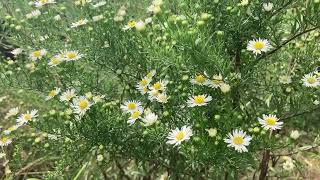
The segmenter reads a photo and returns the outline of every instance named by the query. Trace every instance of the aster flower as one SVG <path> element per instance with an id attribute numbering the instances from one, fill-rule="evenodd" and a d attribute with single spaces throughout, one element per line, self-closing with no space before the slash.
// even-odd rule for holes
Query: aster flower
<path id="1" fill-rule="evenodd" d="M 181 145 L 180 144 L 184 141 L 188 141 L 192 135 L 193 135 L 191 126 L 183 126 L 181 129 L 177 128 L 173 130 L 168 134 L 167 139 L 168 139 L 167 144 L 171 144 L 175 146 Z"/>
<path id="2" fill-rule="evenodd" d="M 32 120 L 38 116 L 38 110 L 34 109 L 35 110 L 30 111 L 32 112 L 28 111 L 25 113 L 20 115 L 20 117 L 16 120 L 19 125 L 25 124 L 26 123 Z"/>
<path id="3" fill-rule="evenodd" d="M 52 57 L 48 63 L 48 64 L 50 67 L 54 67 L 58 65 L 65 60 L 58 55 L 56 55 Z"/>
<path id="4" fill-rule="evenodd" d="M 46 101 L 52 99 L 53 98 L 60 93 L 60 88 L 56 88 L 50 91 L 45 99 Z"/>
<path id="5" fill-rule="evenodd" d="M 140 107 L 134 111 L 133 110 L 130 114 L 129 121 L 128 119 L 127 123 L 131 124 L 131 125 L 135 123 L 137 119 L 141 119 L 141 115 L 143 114 L 143 109 L 144 108 Z"/>
<path id="6" fill-rule="evenodd" d="M 42 49 L 34 51 L 29 54 L 29 58 L 34 61 L 41 59 L 41 58 L 47 54 L 47 50 L 45 49 Z"/>
<path id="7" fill-rule="evenodd" d="M 199 74 L 197 75 L 189 81 L 192 82 L 190 83 L 197 85 L 202 85 L 200 86 L 205 85 L 206 79 L 207 79 L 206 76 L 207 75 Z"/>
<path id="8" fill-rule="evenodd" d="M 271 46 L 268 40 L 266 39 L 259 39 L 261 38 L 258 39 L 249 41 L 248 46 L 247 44 L 247 49 L 248 51 L 252 51 L 253 53 L 257 55 L 257 54 L 261 54 L 263 52 L 268 52 L 271 47 Z"/>
<path id="9" fill-rule="evenodd" d="M 303 78 L 302 77 L 303 85 L 307 87 L 312 87 L 312 88 L 320 86 L 320 78 L 319 78 L 315 75 L 312 73 L 308 73 L 310 74 L 305 74 Z"/>
<path id="10" fill-rule="evenodd" d="M 200 106 L 204 106 L 208 104 L 208 101 L 209 103 L 212 99 L 212 97 L 208 95 L 204 94 L 205 95 L 198 95 L 189 97 L 188 101 L 187 102 L 188 106 L 191 107 Z"/>
<path id="11" fill-rule="evenodd" d="M 6 146 L 7 146 L 12 143 L 12 138 L 6 137 L 1 137 L 0 140 L 0 145 L 1 147 Z"/>
<path id="12" fill-rule="evenodd" d="M 134 101 L 127 101 L 120 107 L 124 112 L 129 113 L 136 111 L 140 108 L 141 108 L 141 102 L 133 100 Z"/>
<path id="13" fill-rule="evenodd" d="M 268 130 L 271 129 L 269 130 L 274 130 L 281 129 L 282 127 L 283 122 L 280 122 L 278 118 L 277 119 L 276 115 L 270 115 L 272 114 L 267 115 L 263 114 L 262 118 L 258 118 L 259 123 L 261 124 L 264 129 Z"/>
<path id="14" fill-rule="evenodd" d="M 89 110 L 92 104 L 89 101 L 85 96 L 82 96 L 74 98 L 71 106 L 73 108 L 73 112 L 76 114 L 79 114 L 81 116 L 85 114 L 87 110 Z"/>
<path id="15" fill-rule="evenodd" d="M 236 130 L 238 129 L 234 130 L 233 129 L 232 133 L 229 133 L 227 137 L 227 138 L 224 139 L 225 143 L 228 143 L 228 147 L 232 147 L 236 149 L 235 150 L 241 153 L 243 152 L 247 152 L 248 151 L 246 147 L 247 146 L 249 145 L 252 138 L 250 136 L 246 135 L 246 132 L 241 130 Z"/>

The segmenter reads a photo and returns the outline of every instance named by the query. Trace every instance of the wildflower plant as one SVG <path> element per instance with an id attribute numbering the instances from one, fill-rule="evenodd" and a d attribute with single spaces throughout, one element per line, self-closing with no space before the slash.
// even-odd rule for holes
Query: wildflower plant
<path id="1" fill-rule="evenodd" d="M 276 150 L 286 147 L 286 143 L 279 140 L 276 135 L 285 136 L 285 129 L 298 124 L 298 120 L 303 117 L 304 123 L 309 124 L 315 112 L 319 114 L 319 102 L 320 74 L 318 70 L 320 56 L 319 51 L 320 22 L 318 16 L 320 5 L 318 1 L 291 0 L 279 1 L 233 1 L 229 0 L 177 1 L 156 0 L 137 3 L 133 1 L 120 2 L 98 1 L 37 1 L 29 3 L 21 0 L 10 2 L 0 2 L 8 7 L 0 11 L 5 19 L 2 25 L 5 33 L 11 35 L 5 37 L 12 49 L 13 60 L 4 59 L 1 63 L 1 82 L 3 87 L 26 89 L 37 92 L 47 107 L 36 107 L 17 117 L 17 124 L 26 125 L 56 137 L 57 144 L 64 144 L 63 148 L 67 152 L 81 158 L 76 159 L 69 157 L 64 161 L 75 162 L 80 166 L 69 168 L 82 169 L 90 159 L 93 152 L 104 152 L 106 159 L 100 154 L 93 157 L 99 162 L 108 160 L 116 163 L 119 168 L 119 161 L 133 160 L 142 167 L 147 176 L 154 177 L 165 171 L 169 177 L 192 178 L 214 178 L 231 177 L 236 179 L 249 168 L 258 169 L 260 179 L 264 179 L 268 172 L 268 162 Z M 9 136 L 3 136 L 0 142 L 0 146 L 5 146 L 16 141 Z M 53 118 L 47 118 L 51 106 L 64 115 Z M 8 112 L 7 117 L 16 115 L 19 109 L 13 109 Z M 73 152 L 71 147 L 77 143 L 82 143 Z M 126 173 L 122 170 L 120 174 L 126 178 Z M 100 146 L 106 147 L 102 150 L 96 150 Z"/>

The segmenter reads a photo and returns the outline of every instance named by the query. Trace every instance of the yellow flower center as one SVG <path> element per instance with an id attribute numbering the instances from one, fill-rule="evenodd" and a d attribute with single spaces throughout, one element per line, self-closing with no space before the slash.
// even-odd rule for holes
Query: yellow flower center
<path id="1" fill-rule="evenodd" d="M 129 21 L 128 23 L 128 27 L 132 28 L 135 27 L 136 23 L 135 21 Z"/>
<path id="2" fill-rule="evenodd" d="M 152 78 L 153 77 L 153 73 L 151 72 L 150 72 L 146 75 L 148 78 Z"/>
<path id="3" fill-rule="evenodd" d="M 51 63 L 54 65 L 58 65 L 60 63 L 60 59 L 58 58 L 54 57 L 51 59 Z"/>
<path id="4" fill-rule="evenodd" d="M 155 90 L 160 90 L 161 88 L 161 84 L 162 83 L 158 82 L 153 85 L 153 86 Z"/>
<path id="5" fill-rule="evenodd" d="M 260 41 L 256 42 L 253 44 L 253 46 L 254 48 L 260 50 L 263 48 L 264 48 L 264 43 Z"/>
<path id="6" fill-rule="evenodd" d="M 272 117 L 268 117 L 268 119 L 267 117 L 265 121 L 267 125 L 271 125 L 272 126 L 276 124 L 277 120 L 276 118 Z"/>
<path id="7" fill-rule="evenodd" d="M 8 140 L 8 138 L 6 137 L 2 137 L 1 140 L 3 142 L 7 142 Z"/>
<path id="8" fill-rule="evenodd" d="M 28 121 L 32 119 L 32 115 L 30 114 L 24 114 L 24 119 Z"/>
<path id="9" fill-rule="evenodd" d="M 13 131 L 14 129 L 14 127 L 9 127 L 8 129 L 9 131 Z"/>
<path id="10" fill-rule="evenodd" d="M 212 82 L 214 84 L 219 84 L 223 81 L 218 79 L 217 79 L 213 79 Z"/>
<path id="11" fill-rule="evenodd" d="M 135 107 L 137 107 L 135 103 L 128 103 L 127 107 L 128 107 L 129 110 L 133 110 L 137 108 Z"/>
<path id="12" fill-rule="evenodd" d="M 33 56 L 37 58 L 40 57 L 41 57 L 41 50 L 38 50 L 33 52 Z"/>
<path id="13" fill-rule="evenodd" d="M 83 110 L 87 108 L 88 106 L 88 101 L 86 100 L 80 100 L 79 104 L 78 104 L 80 109 Z"/>
<path id="14" fill-rule="evenodd" d="M 235 137 L 233 139 L 233 143 L 236 145 L 242 145 L 244 141 L 244 138 L 240 136 Z"/>
<path id="15" fill-rule="evenodd" d="M 203 75 L 200 75 L 196 76 L 195 80 L 199 83 L 204 83 L 205 81 L 205 77 Z"/>
<path id="16" fill-rule="evenodd" d="M 75 59 L 77 56 L 77 54 L 73 52 L 69 52 L 68 54 L 67 52 L 67 58 L 70 59 Z"/>
<path id="17" fill-rule="evenodd" d="M 48 96 L 53 97 L 57 94 L 55 90 L 53 90 L 49 92 Z"/>
<path id="18" fill-rule="evenodd" d="M 40 3 L 45 4 L 49 1 L 47 0 L 40 0 Z"/>
<path id="19" fill-rule="evenodd" d="M 142 79 L 140 82 L 141 87 L 142 86 L 146 86 L 148 83 L 149 82 L 145 79 Z"/>
<path id="20" fill-rule="evenodd" d="M 313 84 L 317 82 L 317 78 L 313 77 L 309 77 L 307 80 L 307 81 L 309 84 Z"/>
<path id="21" fill-rule="evenodd" d="M 201 96 L 195 96 L 194 99 L 194 103 L 197 104 L 203 104 L 205 101 L 205 97 L 200 95 Z"/>
<path id="22" fill-rule="evenodd" d="M 184 139 L 185 135 L 183 131 L 178 131 L 180 132 L 177 132 L 175 136 L 176 138 L 176 140 L 180 141 Z"/>
<path id="23" fill-rule="evenodd" d="M 134 111 L 136 112 L 133 112 L 131 116 L 133 120 L 134 119 L 138 119 L 140 115 L 140 112 L 138 111 Z"/>

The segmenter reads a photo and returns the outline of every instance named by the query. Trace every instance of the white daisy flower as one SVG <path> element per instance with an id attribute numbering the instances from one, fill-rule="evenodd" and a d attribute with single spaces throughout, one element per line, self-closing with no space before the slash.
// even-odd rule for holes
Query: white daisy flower
<path id="1" fill-rule="evenodd" d="M 73 23 L 71 23 L 71 28 L 75 28 L 81 26 L 82 26 L 88 23 L 88 20 L 86 19 L 80 19 L 80 20 Z"/>
<path id="2" fill-rule="evenodd" d="M 303 78 L 302 77 L 303 84 L 304 86 L 309 87 L 316 87 L 320 86 L 320 78 L 319 78 L 315 75 L 312 73 L 308 73 L 310 74 L 305 74 Z"/>
<path id="3" fill-rule="evenodd" d="M 156 98 L 156 100 L 160 103 L 167 103 L 168 101 L 168 95 L 167 97 L 166 93 L 159 93 Z"/>
<path id="4" fill-rule="evenodd" d="M 11 54 L 15 55 L 16 56 L 22 53 L 23 51 L 23 49 L 21 48 L 15 48 L 17 49 L 13 49 L 11 52 Z"/>
<path id="5" fill-rule="evenodd" d="M 52 90 L 48 93 L 48 94 L 45 99 L 47 101 L 53 98 L 60 93 L 60 88 L 56 88 Z"/>
<path id="6" fill-rule="evenodd" d="M 191 83 L 197 85 L 202 85 L 200 86 L 205 85 L 206 79 L 207 81 L 206 75 L 200 74 L 196 75 L 195 77 L 190 80 Z"/>
<path id="7" fill-rule="evenodd" d="M 79 51 L 66 51 L 62 54 L 66 55 L 64 57 L 66 61 L 75 61 L 80 59 L 80 57 L 81 59 L 83 55 L 79 53 L 77 52 Z"/>
<path id="8" fill-rule="evenodd" d="M 1 137 L 0 140 L 0 145 L 1 147 L 6 146 L 7 146 L 12 143 L 12 138 L 6 137 Z"/>
<path id="9" fill-rule="evenodd" d="M 260 38 L 257 40 L 253 40 L 249 41 L 248 45 L 247 46 L 247 50 L 251 51 L 255 54 L 258 55 L 256 54 L 261 54 L 263 52 L 268 52 L 271 47 L 271 46 L 267 39 L 260 39 Z"/>
<path id="10" fill-rule="evenodd" d="M 263 114 L 262 118 L 258 118 L 259 123 L 261 124 L 264 129 L 268 130 L 271 129 L 269 130 L 274 130 L 281 129 L 282 127 L 283 122 L 280 122 L 278 118 L 277 119 L 276 115 L 270 115 L 272 114 L 267 115 Z"/>
<path id="11" fill-rule="evenodd" d="M 245 131 L 239 130 L 238 131 L 237 129 L 232 131 L 232 135 L 230 132 L 228 135 L 224 140 L 225 143 L 228 143 L 228 147 L 232 147 L 236 149 L 235 150 L 241 153 L 243 152 L 247 152 L 248 151 L 246 147 L 247 146 L 249 145 L 252 138 L 253 137 L 248 136 Z"/>
<path id="12" fill-rule="evenodd" d="M 41 59 L 41 58 L 47 54 L 47 50 L 45 49 L 42 49 L 34 51 L 29 54 L 29 58 L 34 61 Z"/>
<path id="13" fill-rule="evenodd" d="M 157 121 L 158 117 L 155 113 L 151 112 L 145 112 L 144 114 L 144 118 L 143 116 L 142 120 L 144 124 L 144 126 L 150 126 L 152 125 Z"/>
<path id="14" fill-rule="evenodd" d="M 166 86 L 168 83 L 168 81 L 163 81 L 161 80 L 155 83 L 151 86 L 149 88 L 152 92 L 152 90 L 161 91 L 165 91 L 166 90 Z"/>
<path id="15" fill-rule="evenodd" d="M 141 108 L 141 102 L 133 100 L 134 101 L 127 101 L 120 107 L 124 112 L 129 113 L 136 111 L 140 108 Z"/>
<path id="16" fill-rule="evenodd" d="M 19 112 L 19 107 L 14 107 L 16 108 L 12 108 L 6 113 L 5 118 L 5 119 L 9 119 L 7 118 L 17 115 Z"/>
<path id="17" fill-rule="evenodd" d="M 64 102 L 63 101 L 69 102 L 72 98 L 74 98 L 76 95 L 75 89 L 69 89 L 67 90 L 61 94 L 60 99 L 60 101 Z"/>
<path id="18" fill-rule="evenodd" d="M 213 75 L 212 79 L 208 79 L 205 81 L 205 85 L 206 85 L 212 88 L 218 88 L 224 83 L 223 78 L 221 74 L 217 75 Z"/>
<path id="19" fill-rule="evenodd" d="M 193 134 L 192 132 L 192 128 L 189 126 L 183 126 L 181 129 L 177 128 L 173 130 L 168 134 L 167 139 L 168 139 L 167 144 L 171 144 L 175 146 L 176 146 L 180 145 L 183 141 L 188 141 Z"/>
<path id="20" fill-rule="evenodd" d="M 207 105 L 209 101 L 210 102 L 212 99 L 213 98 L 209 95 L 203 94 L 205 95 L 198 95 L 189 97 L 188 102 L 187 100 L 188 107 L 203 106 Z"/>
<path id="21" fill-rule="evenodd" d="M 85 96 L 82 96 L 74 98 L 71 106 L 73 108 L 73 112 L 76 114 L 83 115 L 85 114 L 87 110 L 89 110 L 91 105 L 92 105 L 89 101 Z"/>
<path id="22" fill-rule="evenodd" d="M 32 120 L 39 115 L 37 115 L 38 110 L 35 109 L 33 110 L 30 112 L 31 111 L 26 111 L 28 112 L 21 115 L 20 116 L 17 120 L 16 120 L 19 125 L 25 124 L 26 123 Z"/>
<path id="23" fill-rule="evenodd" d="M 136 87 L 140 92 L 143 96 L 145 93 L 147 93 L 148 89 L 147 86 L 150 84 L 151 80 L 150 78 L 145 77 L 137 83 Z"/>
<path id="24" fill-rule="evenodd" d="M 65 60 L 63 58 L 62 59 L 60 55 L 56 55 L 52 57 L 48 63 L 48 64 L 50 67 L 54 67 L 58 65 Z"/>
<path id="25" fill-rule="evenodd" d="M 138 109 L 132 112 L 131 113 L 128 121 L 126 122 L 130 124 L 131 124 L 131 125 L 135 123 L 137 119 L 141 119 L 141 115 L 143 114 L 143 109 L 144 108 L 140 107 Z"/>

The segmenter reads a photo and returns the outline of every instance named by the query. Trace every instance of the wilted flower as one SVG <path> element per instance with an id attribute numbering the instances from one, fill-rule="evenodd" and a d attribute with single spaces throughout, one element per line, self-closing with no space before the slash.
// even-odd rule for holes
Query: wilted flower
<path id="1" fill-rule="evenodd" d="M 291 138 L 295 140 L 299 138 L 300 136 L 300 134 L 298 130 L 293 130 L 292 132 L 291 130 L 290 137 Z"/>
<path id="2" fill-rule="evenodd" d="M 143 123 L 144 121 L 144 126 L 150 126 L 152 125 L 157 121 L 158 117 L 155 113 L 151 112 L 149 112 L 145 111 L 144 116 L 142 119 Z"/>
<path id="3" fill-rule="evenodd" d="M 82 26 L 88 23 L 88 20 L 86 19 L 81 19 L 71 24 L 71 28 L 75 28 L 81 26 Z"/>
<path id="4" fill-rule="evenodd" d="M 16 108 L 11 108 L 7 113 L 5 116 L 5 119 L 8 119 L 9 117 L 17 115 L 19 112 L 19 107 L 14 107 Z"/>
<path id="5" fill-rule="evenodd" d="M 263 3 L 263 9 L 268 12 L 272 10 L 273 8 L 273 3 L 269 2 L 267 3 Z"/>

